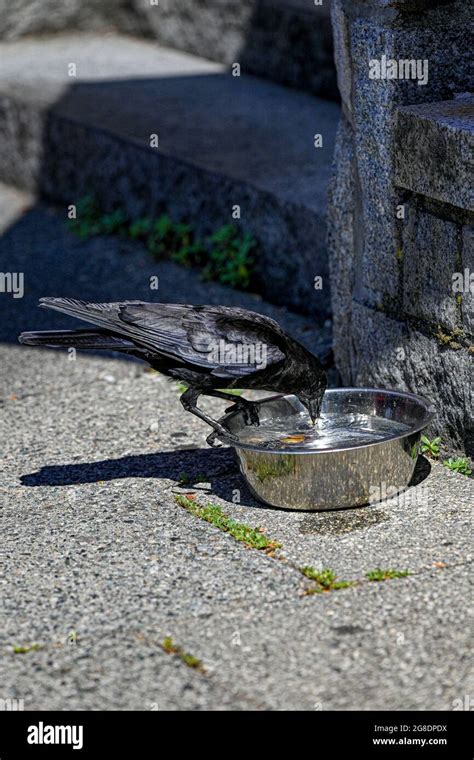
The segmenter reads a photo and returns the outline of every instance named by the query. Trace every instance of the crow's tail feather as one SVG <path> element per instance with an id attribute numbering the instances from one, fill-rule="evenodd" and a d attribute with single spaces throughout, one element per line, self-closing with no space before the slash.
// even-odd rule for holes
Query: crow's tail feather
<path id="1" fill-rule="evenodd" d="M 139 304 L 139 301 L 126 301 L 115 303 L 94 303 L 82 301 L 78 299 L 57 297 L 42 297 L 39 301 L 39 306 L 45 308 L 61 312 L 79 319 L 90 322 L 102 328 L 110 328 L 114 325 L 117 326 L 120 309 L 123 305 L 128 305 Z"/>
<path id="2" fill-rule="evenodd" d="M 132 342 L 122 338 L 111 335 L 106 332 L 98 329 L 93 330 L 82 329 L 84 330 L 63 330 L 23 332 L 19 335 L 18 339 L 21 344 L 30 345 L 39 345 L 51 347 L 71 347 L 83 349 L 104 349 L 120 351 L 124 351 L 136 349 Z"/>

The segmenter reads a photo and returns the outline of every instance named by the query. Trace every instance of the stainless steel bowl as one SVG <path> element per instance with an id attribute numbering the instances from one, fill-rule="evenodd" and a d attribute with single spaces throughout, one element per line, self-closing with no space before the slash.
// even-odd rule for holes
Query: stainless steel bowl
<path id="1" fill-rule="evenodd" d="M 434 411 L 430 403 L 421 397 L 409 393 L 377 389 L 344 388 L 325 391 L 321 413 L 365 414 L 403 423 L 409 427 L 402 434 L 388 436 L 380 440 L 360 445 L 326 449 L 270 449 L 218 435 L 220 442 L 227 443 L 235 449 L 241 472 L 251 492 L 261 501 L 271 506 L 288 509 L 315 510 L 337 509 L 358 506 L 377 501 L 377 494 L 383 497 L 405 489 L 412 478 L 418 454 L 421 432 L 433 419 Z M 260 402 L 259 416 L 262 422 L 273 417 L 288 416 L 290 431 L 292 418 L 304 409 L 296 397 L 291 396 L 275 396 Z M 243 413 L 238 409 L 227 413 L 219 422 L 238 439 L 245 425 Z"/>

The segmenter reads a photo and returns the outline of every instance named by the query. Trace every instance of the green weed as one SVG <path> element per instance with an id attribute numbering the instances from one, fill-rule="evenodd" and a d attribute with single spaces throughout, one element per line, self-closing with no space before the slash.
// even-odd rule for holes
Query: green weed
<path id="1" fill-rule="evenodd" d="M 453 471 L 466 476 L 470 476 L 472 473 L 472 471 L 469 460 L 465 457 L 461 457 L 457 458 L 449 458 L 443 461 L 443 465 L 452 471 Z"/>
<path id="2" fill-rule="evenodd" d="M 141 241 L 155 260 L 169 259 L 182 266 L 200 268 L 204 280 L 215 280 L 231 287 L 247 290 L 251 284 L 256 242 L 249 233 L 240 234 L 239 228 L 232 224 L 226 225 L 217 230 L 204 241 L 199 238 L 191 224 L 174 221 L 169 214 L 163 213 L 156 219 L 144 216 L 131 221 L 124 210 L 119 208 L 109 213 L 104 213 L 94 196 L 88 195 L 80 199 L 76 205 L 76 218 L 68 220 L 68 228 L 81 239 L 87 239 L 96 235 L 121 235 L 135 241 Z"/>
<path id="3" fill-rule="evenodd" d="M 23 654 L 28 653 L 32 651 L 38 651 L 43 647 L 37 643 L 30 643 L 32 644 L 20 645 L 13 645 L 13 652 L 16 654 Z"/>
<path id="4" fill-rule="evenodd" d="M 405 577 L 409 576 L 411 573 L 407 570 L 385 569 L 378 568 L 373 570 L 366 573 L 367 580 L 376 582 Z"/>
<path id="5" fill-rule="evenodd" d="M 202 673 L 206 672 L 205 668 L 201 660 L 194 656 L 184 651 L 179 645 L 175 644 L 171 637 L 166 637 L 160 645 L 165 653 L 177 656 L 185 665 Z"/>
<path id="6" fill-rule="evenodd" d="M 306 590 L 306 594 L 311 594 L 327 592 L 351 587 L 356 585 L 354 581 L 336 580 L 337 577 L 333 570 L 326 568 L 321 570 L 317 570 L 310 566 L 304 566 L 298 569 L 305 577 L 316 582 L 315 586 Z"/>
<path id="7" fill-rule="evenodd" d="M 188 497 L 176 493 L 174 496 L 176 503 L 184 508 L 192 514 L 210 523 L 219 529 L 230 534 L 236 540 L 243 543 L 250 548 L 272 552 L 282 545 L 270 539 L 264 534 L 260 528 L 256 528 L 240 523 L 226 515 L 219 506 L 211 503 L 203 506 Z"/>
<path id="8" fill-rule="evenodd" d="M 436 437 L 430 441 L 425 434 L 421 438 L 421 452 L 433 458 L 438 458 L 440 453 L 440 449 L 441 437 Z"/>

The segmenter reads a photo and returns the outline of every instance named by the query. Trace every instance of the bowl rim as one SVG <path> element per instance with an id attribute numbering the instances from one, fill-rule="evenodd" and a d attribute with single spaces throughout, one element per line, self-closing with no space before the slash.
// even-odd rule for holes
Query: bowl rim
<path id="1" fill-rule="evenodd" d="M 329 455 L 333 453 L 359 450 L 382 445 L 395 440 L 400 440 L 419 433 L 432 422 L 436 414 L 436 409 L 432 403 L 420 395 L 405 391 L 373 387 L 351 387 L 330 388 L 326 390 L 324 395 L 353 392 L 370 394 L 379 393 L 396 398 L 408 399 L 417 403 L 425 412 L 424 419 L 421 423 L 400 434 L 389 435 L 381 440 L 350 446 L 326 449 L 270 449 L 249 443 L 238 443 L 224 435 L 217 434 L 215 438 L 237 450 L 243 449 L 265 454 L 306 456 L 310 455 L 314 456 Z M 237 406 L 235 410 L 231 410 L 218 420 L 224 427 L 229 420 L 242 412 Z M 294 394 L 275 394 L 257 403 L 265 404 L 280 399 L 296 395 Z"/>

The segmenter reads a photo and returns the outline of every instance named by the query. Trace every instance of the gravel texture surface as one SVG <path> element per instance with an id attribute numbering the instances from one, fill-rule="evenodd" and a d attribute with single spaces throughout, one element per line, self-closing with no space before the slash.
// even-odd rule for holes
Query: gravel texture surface
<path id="1" fill-rule="evenodd" d="M 26 709 L 405 709 L 452 709 L 454 700 L 469 693 L 468 614 L 469 505 L 472 501 L 472 482 L 435 464 L 430 469 L 422 459 L 410 502 L 394 499 L 366 508 L 327 513 L 292 513 L 261 507 L 247 494 L 228 449 L 212 450 L 205 446 L 206 425 L 182 411 L 174 385 L 134 363 L 81 355 L 71 362 L 67 354 L 3 345 L 0 375 L 2 392 L 1 429 L 2 602 L 0 616 L 0 696 L 24 698 Z M 226 513 L 250 525 L 263 527 L 268 536 L 283 544 L 273 557 L 246 547 L 176 504 L 173 494 L 193 491 L 200 503 L 219 503 Z M 333 568 L 341 579 L 362 579 L 357 587 L 305 597 L 304 590 L 311 585 L 297 569 L 303 564 Z M 194 670 L 159 647 L 166 636 L 203 662 L 205 673 Z M 379 566 L 411 570 L 411 577 L 376 583 L 363 581 L 366 572 Z M 217 400 L 205 400 L 205 407 L 216 415 L 221 407 Z M 35 643 L 41 647 L 22 654 L 13 649 Z M 240 490 L 241 504 L 232 503 L 236 488 Z M 179 485 L 184 474 L 190 484 Z"/>

